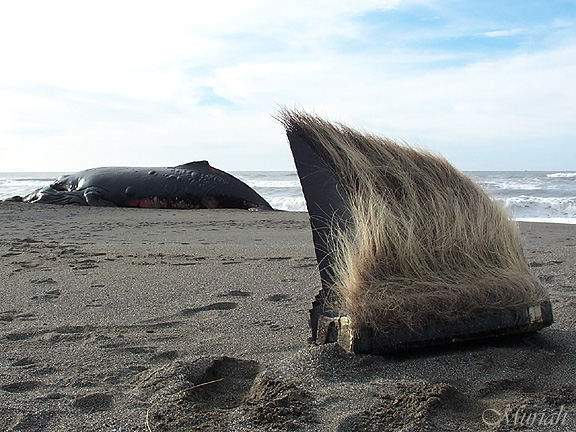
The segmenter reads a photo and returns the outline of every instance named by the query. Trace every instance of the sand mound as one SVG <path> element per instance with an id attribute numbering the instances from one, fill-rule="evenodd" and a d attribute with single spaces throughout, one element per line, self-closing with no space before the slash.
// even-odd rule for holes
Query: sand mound
<path id="1" fill-rule="evenodd" d="M 313 422 L 314 418 L 309 407 L 308 394 L 289 381 L 266 372 L 259 373 L 259 362 L 226 357 L 198 357 L 178 360 L 163 367 L 141 374 L 136 381 L 136 392 L 141 399 L 148 400 L 151 404 L 146 416 L 146 421 L 150 430 L 159 431 L 179 431 L 202 430 L 220 431 L 239 430 L 294 430 Z"/>

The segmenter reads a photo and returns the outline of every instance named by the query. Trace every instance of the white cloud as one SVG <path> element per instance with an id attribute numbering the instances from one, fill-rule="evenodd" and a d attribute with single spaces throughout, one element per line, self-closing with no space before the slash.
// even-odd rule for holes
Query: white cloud
<path id="1" fill-rule="evenodd" d="M 492 31 L 484 33 L 486 36 L 491 37 L 503 37 L 514 36 L 527 33 L 527 29 L 510 29 L 506 30 L 500 30 Z"/>
<path id="2" fill-rule="evenodd" d="M 0 170 L 68 170 L 100 165 L 171 165 L 204 158 L 224 169 L 289 169 L 293 165 L 282 129 L 269 115 L 281 104 L 307 108 L 329 117 L 435 149 L 466 164 L 466 152 L 525 143 L 536 146 L 573 139 L 576 135 L 572 119 L 576 100 L 576 44 L 572 42 L 551 49 L 504 55 L 466 63 L 467 53 L 419 49 L 391 43 L 397 38 L 367 41 L 368 36 L 354 18 L 376 9 L 383 11 L 396 7 L 400 1 L 282 1 L 210 2 L 166 1 L 159 2 L 106 1 L 90 4 L 74 1 L 31 2 L 26 0 L 0 5 L 0 124 Z M 501 37 L 525 30 L 517 29 L 486 32 L 486 36 Z M 369 48 L 343 49 L 342 41 L 362 46 L 368 42 Z M 407 29 L 413 40 L 417 39 L 417 29 Z"/>

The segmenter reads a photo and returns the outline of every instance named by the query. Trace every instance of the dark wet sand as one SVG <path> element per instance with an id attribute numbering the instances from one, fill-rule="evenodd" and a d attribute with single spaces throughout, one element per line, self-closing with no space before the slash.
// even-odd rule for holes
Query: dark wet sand
<path id="1" fill-rule="evenodd" d="M 521 224 L 527 261 L 551 293 L 556 323 L 537 334 L 392 356 L 351 356 L 336 346 L 308 346 L 308 309 L 320 285 L 306 213 L 199 210 L 190 211 L 100 208 L 0 203 L 0 430 L 37 431 L 152 431 L 317 430 L 321 431 L 550 430 L 576 430 L 576 225 Z"/>

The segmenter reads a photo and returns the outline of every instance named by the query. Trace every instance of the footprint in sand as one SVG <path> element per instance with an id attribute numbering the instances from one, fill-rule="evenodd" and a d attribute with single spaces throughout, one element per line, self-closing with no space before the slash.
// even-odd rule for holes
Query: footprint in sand
<path id="1" fill-rule="evenodd" d="M 96 260 L 90 259 L 83 259 L 85 260 L 80 260 L 71 265 L 72 269 L 77 270 L 82 270 L 91 269 L 99 267 Z"/>
<path id="2" fill-rule="evenodd" d="M 43 295 L 39 296 L 34 296 L 30 298 L 31 300 L 42 301 L 51 301 L 55 300 L 59 298 L 61 294 L 61 292 L 58 288 L 54 290 L 46 291 Z"/>
<path id="3" fill-rule="evenodd" d="M 126 352 L 133 354 L 150 354 L 155 353 L 156 349 L 155 347 L 139 346 L 132 346 L 128 347 L 125 347 L 120 350 Z"/>
<path id="4" fill-rule="evenodd" d="M 111 409 L 113 405 L 113 399 L 112 395 L 104 393 L 94 393 L 88 395 L 79 397 L 75 399 L 73 403 L 73 407 L 77 408 L 84 412 L 105 411 Z"/>
<path id="5" fill-rule="evenodd" d="M 4 391 L 11 393 L 21 393 L 31 391 L 36 389 L 42 386 L 42 383 L 38 381 L 23 381 L 21 382 L 17 382 L 9 384 L 3 385 L 0 388 Z"/>
<path id="6" fill-rule="evenodd" d="M 11 366 L 20 367 L 33 365 L 38 363 L 37 361 L 29 357 L 24 357 L 24 358 L 17 360 L 12 363 L 11 362 Z"/>
<path id="7" fill-rule="evenodd" d="M 34 284 L 42 285 L 46 285 L 57 284 L 58 282 L 51 278 L 47 278 L 45 279 L 31 279 L 30 282 Z"/>
<path id="8" fill-rule="evenodd" d="M 104 304 L 102 300 L 98 299 L 94 299 L 90 301 L 90 303 L 85 305 L 84 307 L 87 308 L 100 308 L 104 306 Z"/>
<path id="9" fill-rule="evenodd" d="M 533 262 L 529 263 L 529 267 L 533 268 L 544 267 L 542 266 L 553 265 L 557 265 L 565 263 L 563 262 L 565 261 L 557 260 L 553 260 L 545 263 L 537 262 Z"/>
<path id="10" fill-rule="evenodd" d="M 2 311 L 4 312 L 0 312 L 0 322 L 10 322 L 14 321 L 15 317 L 18 313 L 18 311 Z"/>
<path id="11" fill-rule="evenodd" d="M 66 326 L 61 326 L 51 330 L 47 330 L 46 340 L 51 343 L 66 343 L 81 340 L 87 339 L 91 337 L 93 328 L 89 326 L 76 326 L 68 325 Z"/>
<path id="12" fill-rule="evenodd" d="M 542 282 L 546 283 L 550 283 L 554 281 L 555 280 L 555 276 L 553 275 L 541 275 L 543 276 L 539 276 L 539 280 Z"/>
<path id="13" fill-rule="evenodd" d="M 37 319 L 35 314 L 29 312 L 15 311 L 5 311 L 0 313 L 0 322 L 12 322 L 17 320 L 22 321 L 32 321 Z"/>
<path id="14" fill-rule="evenodd" d="M 181 311 L 180 314 L 186 316 L 191 316 L 201 312 L 217 310 L 229 310 L 234 309 L 238 306 L 237 303 L 231 302 L 220 302 L 214 303 L 209 305 L 195 308 L 188 308 Z"/>
<path id="15" fill-rule="evenodd" d="M 38 333 L 34 332 L 14 332 L 16 333 L 11 333 L 6 335 L 5 338 L 10 341 L 19 341 L 29 339 L 38 335 Z"/>
<path id="16" fill-rule="evenodd" d="M 271 320 L 266 319 L 266 320 L 259 321 L 255 321 L 254 324 L 268 327 L 269 330 L 274 331 L 280 331 L 282 327 L 280 324 L 278 324 Z M 293 326 L 290 326 L 286 328 L 293 328 Z"/>
<path id="17" fill-rule="evenodd" d="M 287 300 L 291 299 L 290 298 L 290 296 L 286 294 L 275 294 L 268 296 L 266 299 L 267 301 L 276 302 Z"/>
<path id="18" fill-rule="evenodd" d="M 232 290 L 230 291 L 222 294 L 218 294 L 218 297 L 248 297 L 252 296 L 252 293 L 250 292 L 238 290 Z"/>
<path id="19" fill-rule="evenodd" d="M 64 325 L 66 326 L 61 326 L 54 329 L 54 332 L 60 334 L 74 334 L 88 332 L 91 330 L 91 326 L 82 326 Z"/>
<path id="20" fill-rule="evenodd" d="M 23 269 L 31 269 L 39 267 L 40 265 L 41 264 L 27 261 L 22 261 L 20 262 L 14 262 L 13 264 L 21 265 L 19 266 Z"/>
<path id="21" fill-rule="evenodd" d="M 46 427 L 50 421 L 53 417 L 53 412 L 47 411 L 42 411 L 40 412 L 26 412 L 15 415 L 11 424 L 11 428 L 8 430 L 15 431 L 32 431 L 36 432 L 45 430 Z"/>
<path id="22" fill-rule="evenodd" d="M 291 267 L 296 269 L 305 268 L 313 268 L 317 267 L 317 264 L 315 263 L 309 262 L 311 263 L 305 263 L 294 265 Z"/>
<path id="23" fill-rule="evenodd" d="M 231 310 L 237 308 L 238 304 L 234 302 L 217 302 L 204 306 L 193 308 L 188 308 L 181 310 L 178 314 L 150 319 L 145 321 L 141 324 L 137 324 L 136 327 L 141 327 L 146 330 L 147 333 L 152 333 L 157 329 L 175 327 L 182 324 L 184 321 L 175 320 L 176 317 L 190 317 L 202 312 L 213 311 L 222 311 Z"/>
<path id="24" fill-rule="evenodd" d="M 170 350 L 168 351 L 164 351 L 157 354 L 152 357 L 152 360 L 157 361 L 170 361 L 174 360 L 178 358 L 180 354 L 177 350 Z"/>

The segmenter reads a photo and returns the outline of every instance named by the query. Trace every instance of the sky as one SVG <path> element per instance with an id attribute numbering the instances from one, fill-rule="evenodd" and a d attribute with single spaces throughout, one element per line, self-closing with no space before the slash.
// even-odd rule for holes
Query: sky
<path id="1" fill-rule="evenodd" d="M 213 166 L 230 171 L 294 170 L 294 164 L 283 128 L 272 116 L 283 106 L 307 110 L 331 120 L 439 153 L 462 170 L 529 170 L 576 171 L 576 0 L 361 0 L 246 0 L 72 1 L 0 0 L 0 171 L 73 171 L 102 166 L 173 166 L 196 160 L 208 160 Z"/>

